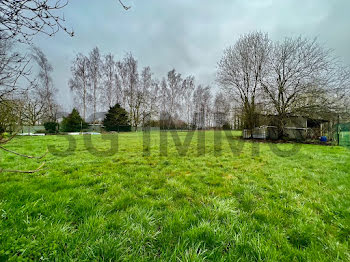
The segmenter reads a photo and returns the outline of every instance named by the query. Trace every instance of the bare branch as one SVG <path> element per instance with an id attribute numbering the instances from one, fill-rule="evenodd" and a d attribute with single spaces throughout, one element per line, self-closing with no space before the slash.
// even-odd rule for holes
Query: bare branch
<path id="1" fill-rule="evenodd" d="M 48 149 L 45 154 L 39 157 L 32 156 L 21 154 L 11 150 L 5 148 L 1 146 L 0 145 L 0 149 L 13 154 L 26 158 L 31 159 L 43 159 L 48 153 Z"/>
<path id="2" fill-rule="evenodd" d="M 41 164 L 37 169 L 33 170 L 26 171 L 24 170 L 12 170 L 0 169 L 0 173 L 6 173 L 4 172 L 11 173 L 20 173 L 31 174 L 36 173 L 40 171 L 41 171 L 45 164 L 45 162 Z"/>
<path id="3" fill-rule="evenodd" d="M 24 0 L 20 1 L 6 0 L 0 0 L 0 14 L 1 18 L 0 23 L 0 32 L 6 34 L 8 39 L 16 39 L 22 42 L 31 42 L 32 37 L 37 34 L 41 33 L 52 36 L 60 30 L 64 31 L 71 36 L 73 36 L 74 32 L 67 29 L 64 25 L 65 20 L 63 15 L 57 14 L 56 12 L 64 8 L 68 5 L 68 1 L 55 0 L 54 2 L 47 0 Z"/>
<path id="4" fill-rule="evenodd" d="M 0 137 L 0 144 L 5 144 L 11 141 L 17 134 L 18 133 L 16 133 L 12 134 L 9 138 L 5 139 L 2 139 L 2 137 Z"/>
<path id="5" fill-rule="evenodd" d="M 119 2 L 125 10 L 129 10 L 131 7 L 132 6 L 128 6 L 124 5 L 122 1 L 120 0 L 119 1 Z"/>

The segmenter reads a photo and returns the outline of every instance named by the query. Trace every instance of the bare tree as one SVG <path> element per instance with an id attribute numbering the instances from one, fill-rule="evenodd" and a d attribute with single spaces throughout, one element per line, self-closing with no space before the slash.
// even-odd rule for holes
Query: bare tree
<path id="1" fill-rule="evenodd" d="M 199 129 L 203 129 L 209 127 L 210 127 L 211 123 L 210 114 L 211 116 L 211 93 L 210 89 L 212 88 L 208 87 L 210 86 L 204 87 L 200 85 L 195 89 L 193 96 L 194 113 L 193 120 L 193 124 Z"/>
<path id="2" fill-rule="evenodd" d="M 195 88 L 195 78 L 192 76 L 188 76 L 183 80 L 182 87 L 182 98 L 183 102 L 182 104 L 184 120 L 186 121 L 188 127 L 189 127 L 192 121 L 193 117 L 193 111 L 194 109 L 192 101 L 193 95 Z"/>
<path id="3" fill-rule="evenodd" d="M 158 87 L 157 91 L 158 95 L 157 97 L 158 103 L 157 107 L 160 114 L 163 125 L 168 128 L 175 123 L 175 128 L 179 124 L 183 127 L 186 123 L 188 127 L 192 121 L 193 117 L 193 110 L 194 110 L 192 98 L 195 87 L 194 83 L 195 81 L 193 76 L 189 76 L 183 79 L 180 73 L 179 73 L 174 69 L 167 73 L 167 78 L 163 78 Z"/>
<path id="4" fill-rule="evenodd" d="M 74 60 L 71 69 L 72 77 L 69 81 L 69 88 L 73 91 L 75 96 L 75 100 L 82 106 L 83 110 L 83 119 L 86 120 L 86 114 L 88 102 L 90 98 L 89 87 L 89 59 L 82 54 L 78 54 Z"/>
<path id="5" fill-rule="evenodd" d="M 227 98 L 224 94 L 223 92 L 219 91 L 215 96 L 213 103 L 213 107 L 212 111 L 215 124 L 215 127 L 223 127 L 223 125 L 228 123 L 230 120 L 230 109 L 232 105 L 230 107 L 230 104 Z"/>
<path id="6" fill-rule="evenodd" d="M 4 33 L 0 33 L 0 102 L 15 94 L 18 95 L 19 91 L 20 92 L 25 90 L 19 85 L 19 81 L 24 78 L 28 80 L 29 72 L 28 68 L 29 60 L 28 58 L 13 50 L 14 48 L 14 44 L 12 40 L 4 38 Z"/>
<path id="7" fill-rule="evenodd" d="M 116 63 L 112 54 L 109 54 L 104 57 L 104 61 L 102 66 L 102 70 L 104 79 L 103 94 L 102 93 L 104 103 L 107 107 L 107 109 L 108 109 L 115 105 L 118 101 L 118 96 L 120 92 L 120 83 L 118 75 Z"/>
<path id="8" fill-rule="evenodd" d="M 216 93 L 214 100 L 214 104 L 213 104 L 215 113 L 216 112 L 219 112 L 228 113 L 230 109 L 229 101 L 228 100 L 223 92 L 219 91 L 220 92 Z"/>
<path id="9" fill-rule="evenodd" d="M 138 106 L 135 104 L 138 99 L 139 76 L 138 71 L 138 64 L 137 60 L 133 57 L 131 53 L 127 53 L 123 60 L 124 61 L 117 63 L 120 79 L 121 77 L 121 82 L 123 87 L 126 106 L 129 112 L 131 118 L 131 122 L 134 127 L 137 127 L 139 120 L 138 116 L 137 111 Z"/>
<path id="10" fill-rule="evenodd" d="M 149 112 L 149 117 L 151 120 L 155 118 L 155 117 L 158 118 L 160 110 L 160 90 L 161 92 L 159 80 L 155 79 L 152 79 L 152 83 L 151 90 L 150 90 L 148 102 L 149 104 L 148 108 Z"/>
<path id="11" fill-rule="evenodd" d="M 141 100 L 140 101 L 142 124 L 145 125 L 149 122 L 158 110 L 157 107 L 158 95 L 159 89 L 159 85 L 158 81 L 154 80 L 152 76 L 152 73 L 150 67 L 146 67 L 142 70 L 140 80 L 140 89 L 139 91 Z"/>
<path id="12" fill-rule="evenodd" d="M 338 62 L 332 55 L 332 51 L 324 48 L 317 43 L 317 39 L 310 40 L 306 38 L 299 37 L 297 38 L 286 38 L 281 42 L 276 42 L 271 53 L 270 52 L 267 74 L 261 77 L 260 81 L 269 104 L 272 106 L 272 113 L 276 114 L 277 118 L 277 125 L 280 137 L 284 135 L 284 128 L 289 115 L 298 114 L 316 114 L 336 106 L 336 102 L 332 97 L 339 99 L 344 90 L 341 84 L 345 79 L 350 79 L 348 74 L 341 80 L 339 72 Z"/>
<path id="13" fill-rule="evenodd" d="M 183 80 L 180 73 L 177 73 L 175 69 L 174 69 L 170 71 L 169 70 L 167 77 L 168 98 L 167 100 L 169 104 L 169 113 L 173 119 L 177 119 L 179 116 L 179 110 L 181 105 L 182 85 Z"/>
<path id="14" fill-rule="evenodd" d="M 34 126 L 39 124 L 43 117 L 45 108 L 45 104 L 43 103 L 42 102 L 41 98 L 37 96 L 38 95 L 34 92 L 26 92 L 28 93 L 24 95 L 22 99 L 22 104 L 23 104 L 21 112 L 21 117 L 22 123 L 26 124 L 30 126 Z"/>
<path id="15" fill-rule="evenodd" d="M 168 116 L 167 112 L 169 111 L 168 99 L 169 95 L 169 90 L 167 86 L 167 82 L 165 78 L 163 77 L 160 84 L 160 92 L 159 99 L 160 103 L 159 107 L 160 113 L 160 120 L 166 120 L 168 119 L 163 119 Z"/>
<path id="16" fill-rule="evenodd" d="M 0 104 L 0 144 L 3 139 L 2 135 L 5 131 L 10 132 L 16 132 L 18 129 L 19 124 L 21 120 L 22 105 L 21 101 L 13 99 L 6 99 L 8 100 L 3 100 Z"/>
<path id="17" fill-rule="evenodd" d="M 93 123 L 95 123 L 96 119 L 97 106 L 101 88 L 100 83 L 101 85 L 101 78 L 102 62 L 100 52 L 97 46 L 90 52 L 89 59 L 89 73 L 90 81 L 92 88 L 92 93 L 91 97 L 93 109 Z"/>
<path id="18" fill-rule="evenodd" d="M 13 139 L 16 135 L 21 124 L 22 116 L 23 102 L 19 100 L 19 96 L 26 92 L 28 88 L 22 87 L 26 85 L 27 79 L 31 85 L 32 81 L 28 80 L 30 72 L 27 67 L 30 61 L 26 56 L 23 56 L 18 53 L 13 51 L 13 41 L 6 37 L 2 37 L 6 34 L 2 32 L 0 34 L 0 150 L 8 152 L 17 155 L 29 157 L 10 150 L 3 146 Z M 5 137 L 4 135 L 5 130 L 11 132 L 11 137 Z M 10 171 L 0 168 L 0 172 Z M 13 170 L 11 171 L 21 172 L 20 170 Z M 29 171 L 22 171 L 25 172 Z"/>
<path id="19" fill-rule="evenodd" d="M 116 62 L 116 72 L 114 76 L 114 82 L 115 86 L 114 89 L 116 101 L 116 103 L 120 104 L 124 109 L 126 106 L 125 97 L 123 88 L 122 83 L 121 76 L 120 78 L 118 67 L 118 62 Z"/>
<path id="20" fill-rule="evenodd" d="M 23 109 L 23 102 L 17 99 L 16 100 L 12 99 L 13 100 L 3 100 L 0 104 L 0 150 L 19 156 L 31 159 L 41 159 L 45 157 L 47 153 L 39 157 L 31 156 L 19 153 L 11 150 L 3 146 L 13 139 L 16 135 L 18 130 L 18 126 L 21 122 Z M 0 167 L 0 173 L 5 172 L 29 173 L 34 173 L 40 171 L 45 164 L 46 163 L 42 163 L 37 169 L 33 170 L 10 170 L 4 169 Z M 12 132 L 12 135 L 8 137 L 4 136 L 4 131 L 8 131 Z"/>
<path id="21" fill-rule="evenodd" d="M 288 110 L 292 113 L 309 117 L 316 119 L 319 118 L 331 120 L 336 120 L 340 115 L 346 122 L 349 117 L 349 105 L 350 83 L 350 70 L 346 67 L 337 59 L 331 59 L 332 62 L 326 76 L 322 77 L 324 79 L 322 85 L 320 82 L 316 82 L 307 86 L 297 95 L 297 99 L 295 99 Z"/>
<path id="22" fill-rule="evenodd" d="M 55 95 L 57 89 L 53 87 L 53 83 L 52 76 L 53 68 L 46 56 L 39 48 L 35 47 L 33 49 L 33 57 L 39 67 L 39 71 L 37 76 L 38 80 L 37 93 L 41 100 L 41 102 L 44 106 L 46 112 L 45 117 L 47 121 L 55 121 L 56 108 Z"/>
<path id="23" fill-rule="evenodd" d="M 218 64 L 217 81 L 229 95 L 241 103 L 243 109 L 245 128 L 252 129 L 257 125 L 257 119 L 256 108 L 258 96 L 260 93 L 260 79 L 264 76 L 271 46 L 270 40 L 269 40 L 267 35 L 259 32 L 255 32 L 242 36 L 235 45 L 226 49 L 222 58 Z"/>

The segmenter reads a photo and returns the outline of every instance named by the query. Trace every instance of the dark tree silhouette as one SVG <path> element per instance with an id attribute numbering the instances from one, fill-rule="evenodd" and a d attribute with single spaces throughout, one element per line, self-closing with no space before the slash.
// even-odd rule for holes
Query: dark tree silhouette
<path id="1" fill-rule="evenodd" d="M 107 131 L 118 131 L 122 129 L 126 131 L 129 131 L 130 127 L 130 125 L 127 111 L 118 104 L 116 104 L 116 105 L 110 108 L 104 119 L 103 124 L 105 127 Z"/>
<path id="2" fill-rule="evenodd" d="M 62 130 L 65 132 L 78 132 L 88 127 L 87 123 L 83 120 L 79 113 L 77 109 L 74 108 L 70 114 L 62 120 Z"/>

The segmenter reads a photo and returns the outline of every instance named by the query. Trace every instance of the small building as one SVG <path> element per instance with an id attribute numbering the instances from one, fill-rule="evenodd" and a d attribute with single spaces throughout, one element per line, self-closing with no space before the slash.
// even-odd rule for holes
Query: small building
<path id="1" fill-rule="evenodd" d="M 289 115 L 286 121 L 284 132 L 288 139 L 295 140 L 317 139 L 322 136 L 329 134 L 330 129 L 330 125 L 329 121 L 322 119 L 315 119 L 307 117 L 299 116 L 295 116 Z M 243 135 L 246 139 L 252 137 L 256 139 L 278 139 L 278 131 L 277 124 L 278 119 L 276 115 L 259 115 L 259 126 L 253 130 L 252 134 L 247 130 L 244 131 Z"/>

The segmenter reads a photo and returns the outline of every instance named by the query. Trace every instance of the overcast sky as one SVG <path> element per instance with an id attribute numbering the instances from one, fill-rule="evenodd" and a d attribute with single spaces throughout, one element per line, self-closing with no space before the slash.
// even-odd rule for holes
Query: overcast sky
<path id="1" fill-rule="evenodd" d="M 60 90 L 59 97 L 68 110 L 72 105 L 72 98 L 67 84 L 70 76 L 70 66 L 75 55 L 80 52 L 87 54 L 97 45 L 104 54 L 109 52 L 113 53 L 117 59 L 121 59 L 126 52 L 132 52 L 139 62 L 140 67 L 150 65 L 156 77 L 163 77 L 170 70 L 174 68 L 184 75 L 194 75 L 198 83 L 215 86 L 216 65 L 225 47 L 234 44 L 238 37 L 242 34 L 257 30 L 267 32 L 272 40 L 279 40 L 287 36 L 298 36 L 317 37 L 325 46 L 335 49 L 336 54 L 342 58 L 346 63 L 350 64 L 350 0 L 131 0 L 124 0 L 125 4 L 133 6 L 130 10 L 126 11 L 119 5 L 117 0 L 70 0 L 69 4 L 64 10 L 67 28 L 74 28 L 75 36 L 72 38 L 60 31 L 55 37 L 37 36 L 34 41 L 47 55 L 54 68 L 53 78 L 55 86 Z"/>

